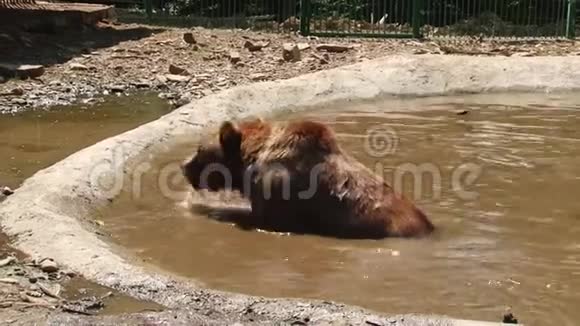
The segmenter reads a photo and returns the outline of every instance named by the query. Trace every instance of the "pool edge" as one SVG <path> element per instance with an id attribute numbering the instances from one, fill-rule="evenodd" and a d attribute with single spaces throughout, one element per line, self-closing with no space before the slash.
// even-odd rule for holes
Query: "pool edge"
<path id="1" fill-rule="evenodd" d="M 123 174 L 124 167 L 140 155 L 180 134 L 200 134 L 225 119 L 242 118 L 251 115 L 267 115 L 291 109 L 299 110 L 331 101 L 369 99 L 383 95 L 427 96 L 501 91 L 536 92 L 574 90 L 580 87 L 580 59 L 576 57 L 494 58 L 431 55 L 419 56 L 405 56 L 397 55 L 280 81 L 266 82 L 236 87 L 192 102 L 156 120 L 88 147 L 37 173 L 25 181 L 16 193 L 0 204 L 0 223 L 4 232 L 15 239 L 14 246 L 33 257 L 50 257 L 90 280 L 122 291 L 139 298 L 152 300 L 172 308 L 187 306 L 204 306 L 205 302 L 195 301 L 201 297 L 206 298 L 208 307 L 215 300 L 223 306 L 215 309 L 225 315 L 239 313 L 240 309 L 258 300 L 264 305 L 264 311 L 279 320 L 303 311 L 298 304 L 313 304 L 312 309 L 332 320 L 359 320 L 363 318 L 388 318 L 366 310 L 354 307 L 308 300 L 259 298 L 207 289 L 168 274 L 154 273 L 115 254 L 110 244 L 95 234 L 83 221 L 89 217 L 91 209 L 104 206 L 115 197 L 118 189 L 104 189 L 93 182 L 96 175 L 115 178 Z M 453 324 L 452 320 L 445 317 L 435 317 L 442 324 Z M 416 320 L 434 320 L 425 316 Z"/>

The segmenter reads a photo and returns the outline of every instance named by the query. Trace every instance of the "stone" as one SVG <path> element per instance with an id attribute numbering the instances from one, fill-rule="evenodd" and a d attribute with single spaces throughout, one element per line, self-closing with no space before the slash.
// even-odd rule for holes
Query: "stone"
<path id="1" fill-rule="evenodd" d="M 73 63 L 70 65 L 70 69 L 74 71 L 86 71 L 90 68 L 82 64 L 77 63 Z"/>
<path id="2" fill-rule="evenodd" d="M 42 260 L 40 264 L 40 268 L 43 272 L 50 273 L 57 272 L 59 268 L 58 267 L 57 263 L 53 260 L 49 258 Z"/>
<path id="3" fill-rule="evenodd" d="M 1 260 L 0 261 L 0 267 L 8 266 L 9 265 L 17 262 L 17 259 L 13 256 L 9 256 Z"/>
<path id="4" fill-rule="evenodd" d="M 306 50 L 310 48 L 310 44 L 306 43 L 298 43 L 297 45 L 300 51 L 302 51 Z"/>
<path id="5" fill-rule="evenodd" d="M 318 59 L 320 64 L 328 64 L 330 62 L 330 58 L 328 54 L 326 53 L 325 52 L 322 56 L 315 53 L 313 53 L 312 56 L 317 59 Z"/>
<path id="6" fill-rule="evenodd" d="M 269 42 L 265 43 L 261 42 L 252 42 L 251 40 L 247 40 L 244 44 L 244 48 L 248 49 L 250 52 L 254 52 L 262 50 L 262 48 L 267 47 L 269 44 Z"/>
<path id="7" fill-rule="evenodd" d="M 17 105 L 26 105 L 28 103 L 26 99 L 19 98 L 15 98 L 11 100 L 11 103 Z"/>
<path id="8" fill-rule="evenodd" d="M 155 77 L 157 81 L 161 84 L 163 84 L 167 83 L 168 79 L 163 75 L 158 75 Z"/>
<path id="9" fill-rule="evenodd" d="M 1 192 L 4 196 L 9 196 L 15 193 L 14 192 L 11 188 L 10 188 L 6 186 L 0 188 Z"/>
<path id="10" fill-rule="evenodd" d="M 20 65 L 16 70 L 17 76 L 21 78 L 37 78 L 43 75 L 45 71 L 45 68 L 41 65 Z"/>
<path id="11" fill-rule="evenodd" d="M 171 64 L 170 63 L 169 70 L 170 74 L 177 75 L 189 75 L 190 73 L 184 68 Z"/>
<path id="12" fill-rule="evenodd" d="M 241 61 L 241 57 L 239 53 L 235 51 L 231 51 L 229 54 L 229 59 L 232 64 L 236 64 Z"/>
<path id="13" fill-rule="evenodd" d="M 320 51 L 324 51 L 336 53 L 340 53 L 345 52 L 353 48 L 353 47 L 348 45 L 332 44 L 321 44 L 316 46 L 316 49 Z"/>
<path id="14" fill-rule="evenodd" d="M 262 81 L 267 79 L 269 77 L 265 74 L 259 73 L 255 73 L 253 74 L 252 74 L 248 77 L 253 81 Z"/>
<path id="15" fill-rule="evenodd" d="M 108 87 L 111 92 L 117 93 L 121 93 L 125 91 L 126 87 L 123 85 L 112 85 Z"/>
<path id="16" fill-rule="evenodd" d="M 291 44 L 286 42 L 283 46 L 283 54 L 282 56 L 285 61 L 290 62 L 296 62 L 301 60 L 301 53 L 297 45 Z"/>
<path id="17" fill-rule="evenodd" d="M 151 88 L 151 83 L 149 81 L 145 80 L 141 80 L 134 82 L 131 84 L 138 88 Z"/>
<path id="18" fill-rule="evenodd" d="M 189 76 L 170 74 L 166 75 L 165 74 L 165 78 L 169 81 L 174 82 L 186 82 L 190 80 L 190 78 Z"/>
<path id="19" fill-rule="evenodd" d="M 24 89 L 20 88 L 21 87 L 17 87 L 5 93 L 0 93 L 0 96 L 20 96 L 24 95 L 25 92 Z"/>
<path id="20" fill-rule="evenodd" d="M 197 42 L 193 34 L 194 33 L 188 32 L 183 34 L 183 39 L 186 43 L 191 44 L 196 44 Z"/>

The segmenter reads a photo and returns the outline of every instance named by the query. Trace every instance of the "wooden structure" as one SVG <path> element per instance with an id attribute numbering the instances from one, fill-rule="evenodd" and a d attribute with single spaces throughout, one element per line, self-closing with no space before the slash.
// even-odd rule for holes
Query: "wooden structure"
<path id="1" fill-rule="evenodd" d="M 103 19 L 114 19 L 115 16 L 114 7 L 109 5 L 81 3 L 75 3 L 32 0 L 0 0 L 0 26 L 18 27 L 28 29 L 40 29 L 66 27 L 72 27 L 81 25 L 94 24 Z"/>

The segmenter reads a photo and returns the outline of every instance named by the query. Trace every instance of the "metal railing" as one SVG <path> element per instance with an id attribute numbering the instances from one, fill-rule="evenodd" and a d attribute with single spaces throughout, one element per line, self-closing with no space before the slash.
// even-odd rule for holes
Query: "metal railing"
<path id="1" fill-rule="evenodd" d="M 22 5 L 34 4 L 37 2 L 34 0 L 0 0 L 0 8 L 7 8 L 15 6 Z"/>
<path id="2" fill-rule="evenodd" d="M 299 17 L 300 0 L 174 0 L 143 0 L 143 6 L 132 10 L 123 10 L 119 12 L 119 17 L 122 21 L 133 22 L 141 22 L 146 16 L 148 22 L 155 24 L 162 24 L 176 26 L 201 26 L 209 28 L 227 27 L 232 28 L 249 28 L 258 30 L 277 31 L 297 31 L 299 27 Z"/>
<path id="3" fill-rule="evenodd" d="M 575 38 L 576 0 L 313 0 L 142 0 L 144 6 L 132 13 L 122 13 L 120 17 L 146 18 L 150 22 L 165 23 L 181 25 L 213 27 L 232 27 L 258 29 L 273 31 L 299 31 L 304 35 L 328 36 L 387 37 L 407 38 L 424 36 L 435 37 L 477 36 L 490 37 L 566 37 Z"/>
<path id="4" fill-rule="evenodd" d="M 576 0 L 406 0 L 303 0 L 303 24 L 302 31 L 310 35 L 331 36 L 409 37 L 430 36 L 474 36 L 497 37 L 574 37 L 576 10 Z"/>

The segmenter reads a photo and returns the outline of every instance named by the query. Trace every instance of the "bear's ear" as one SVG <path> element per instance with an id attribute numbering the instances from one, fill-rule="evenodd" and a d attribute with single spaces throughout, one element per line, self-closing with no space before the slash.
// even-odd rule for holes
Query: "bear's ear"
<path id="1" fill-rule="evenodd" d="M 219 132 L 219 138 L 220 144 L 223 150 L 225 155 L 238 155 L 241 149 L 241 145 L 242 137 L 241 133 L 237 127 L 230 121 L 225 121 L 221 126 Z"/>

